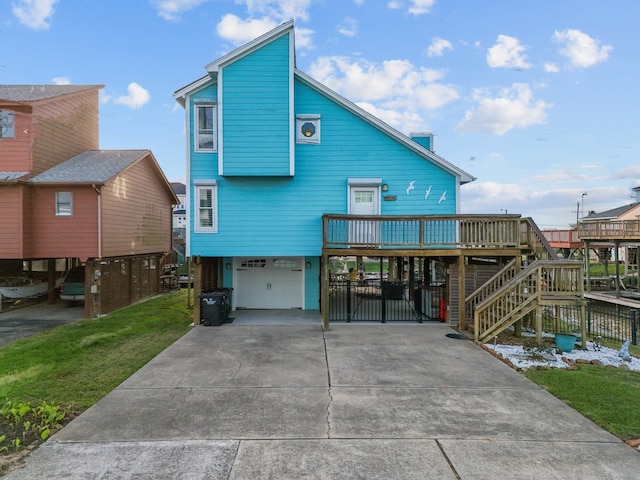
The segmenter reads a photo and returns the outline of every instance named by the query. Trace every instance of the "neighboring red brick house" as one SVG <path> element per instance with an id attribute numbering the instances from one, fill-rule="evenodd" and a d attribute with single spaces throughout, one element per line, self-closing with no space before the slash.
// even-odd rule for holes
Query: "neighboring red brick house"
<path id="1" fill-rule="evenodd" d="M 157 292 L 160 287 L 159 278 L 164 255 L 172 251 L 172 207 L 178 200 L 151 152 L 147 150 L 99 150 L 98 92 L 103 86 L 51 85 L 0 85 L 0 277 L 20 261 L 28 265 L 34 260 L 48 260 L 50 281 L 71 265 L 82 263 L 88 266 L 86 276 L 85 313 L 90 316 L 109 311 Z"/>

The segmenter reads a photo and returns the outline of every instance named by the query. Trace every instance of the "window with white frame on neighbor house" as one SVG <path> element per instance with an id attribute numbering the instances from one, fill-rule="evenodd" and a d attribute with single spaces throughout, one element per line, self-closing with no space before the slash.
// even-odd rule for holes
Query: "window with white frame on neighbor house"
<path id="1" fill-rule="evenodd" d="M 217 184 L 203 184 L 195 186 L 195 191 L 197 211 L 193 213 L 196 217 L 195 226 L 195 232 L 206 232 L 213 233 L 217 232 Z"/>
<path id="2" fill-rule="evenodd" d="M 56 216 L 72 216 L 72 192 L 67 192 L 61 191 L 55 193 L 55 212 Z"/>
<path id="3" fill-rule="evenodd" d="M 203 103 L 201 104 L 196 104 L 195 109 L 196 118 L 195 125 L 195 151 L 214 151 L 217 149 L 216 132 L 216 108 L 214 104 L 210 103 Z"/>
<path id="4" fill-rule="evenodd" d="M 0 138 L 14 138 L 15 133 L 14 116 L 14 112 L 4 110 L 0 110 Z"/>

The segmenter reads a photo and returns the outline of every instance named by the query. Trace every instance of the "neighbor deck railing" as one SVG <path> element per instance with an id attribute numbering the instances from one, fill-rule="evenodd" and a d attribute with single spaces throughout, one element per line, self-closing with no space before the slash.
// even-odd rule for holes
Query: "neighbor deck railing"
<path id="1" fill-rule="evenodd" d="M 640 220 L 628 220 L 624 221 L 613 221 L 591 222 L 582 222 L 578 224 L 578 236 L 582 239 L 631 239 L 640 240 Z"/>

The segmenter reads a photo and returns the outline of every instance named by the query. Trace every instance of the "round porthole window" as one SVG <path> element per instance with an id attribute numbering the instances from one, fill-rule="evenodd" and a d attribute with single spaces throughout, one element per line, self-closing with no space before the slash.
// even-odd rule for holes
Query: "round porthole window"
<path id="1" fill-rule="evenodd" d="M 316 128 L 314 124 L 311 122 L 305 122 L 301 127 L 301 131 L 304 136 L 308 138 L 308 137 L 312 137 L 316 132 Z"/>

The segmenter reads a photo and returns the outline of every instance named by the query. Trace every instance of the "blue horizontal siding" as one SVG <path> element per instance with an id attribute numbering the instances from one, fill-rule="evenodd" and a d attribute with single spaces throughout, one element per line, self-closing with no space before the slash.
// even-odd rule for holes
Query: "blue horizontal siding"
<path id="1" fill-rule="evenodd" d="M 214 256 L 236 256 L 253 255 L 276 256 L 320 256 L 322 247 L 322 214 L 327 213 L 343 214 L 348 212 L 348 178 L 381 178 L 390 188 L 381 195 L 396 196 L 396 201 L 381 201 L 381 213 L 387 215 L 432 214 L 456 214 L 456 181 L 454 176 L 411 150 L 302 82 L 296 81 L 295 106 L 296 113 L 321 114 L 321 145 L 296 144 L 296 177 L 219 177 L 219 217 L 217 234 L 191 234 L 191 250 L 193 255 Z M 192 178 L 212 178 L 202 161 L 198 168 L 191 170 Z M 407 195 L 406 190 L 412 180 L 415 188 Z M 432 193 L 425 199 L 425 190 L 430 187 Z M 438 202 L 445 191 L 447 200 Z"/>
<path id="2" fill-rule="evenodd" d="M 290 137 L 291 133 L 290 82 L 291 69 L 289 53 L 289 43 L 291 34 L 287 34 L 223 68 L 222 74 L 223 104 L 223 152 L 224 172 L 225 176 L 267 176 L 290 175 Z"/>

